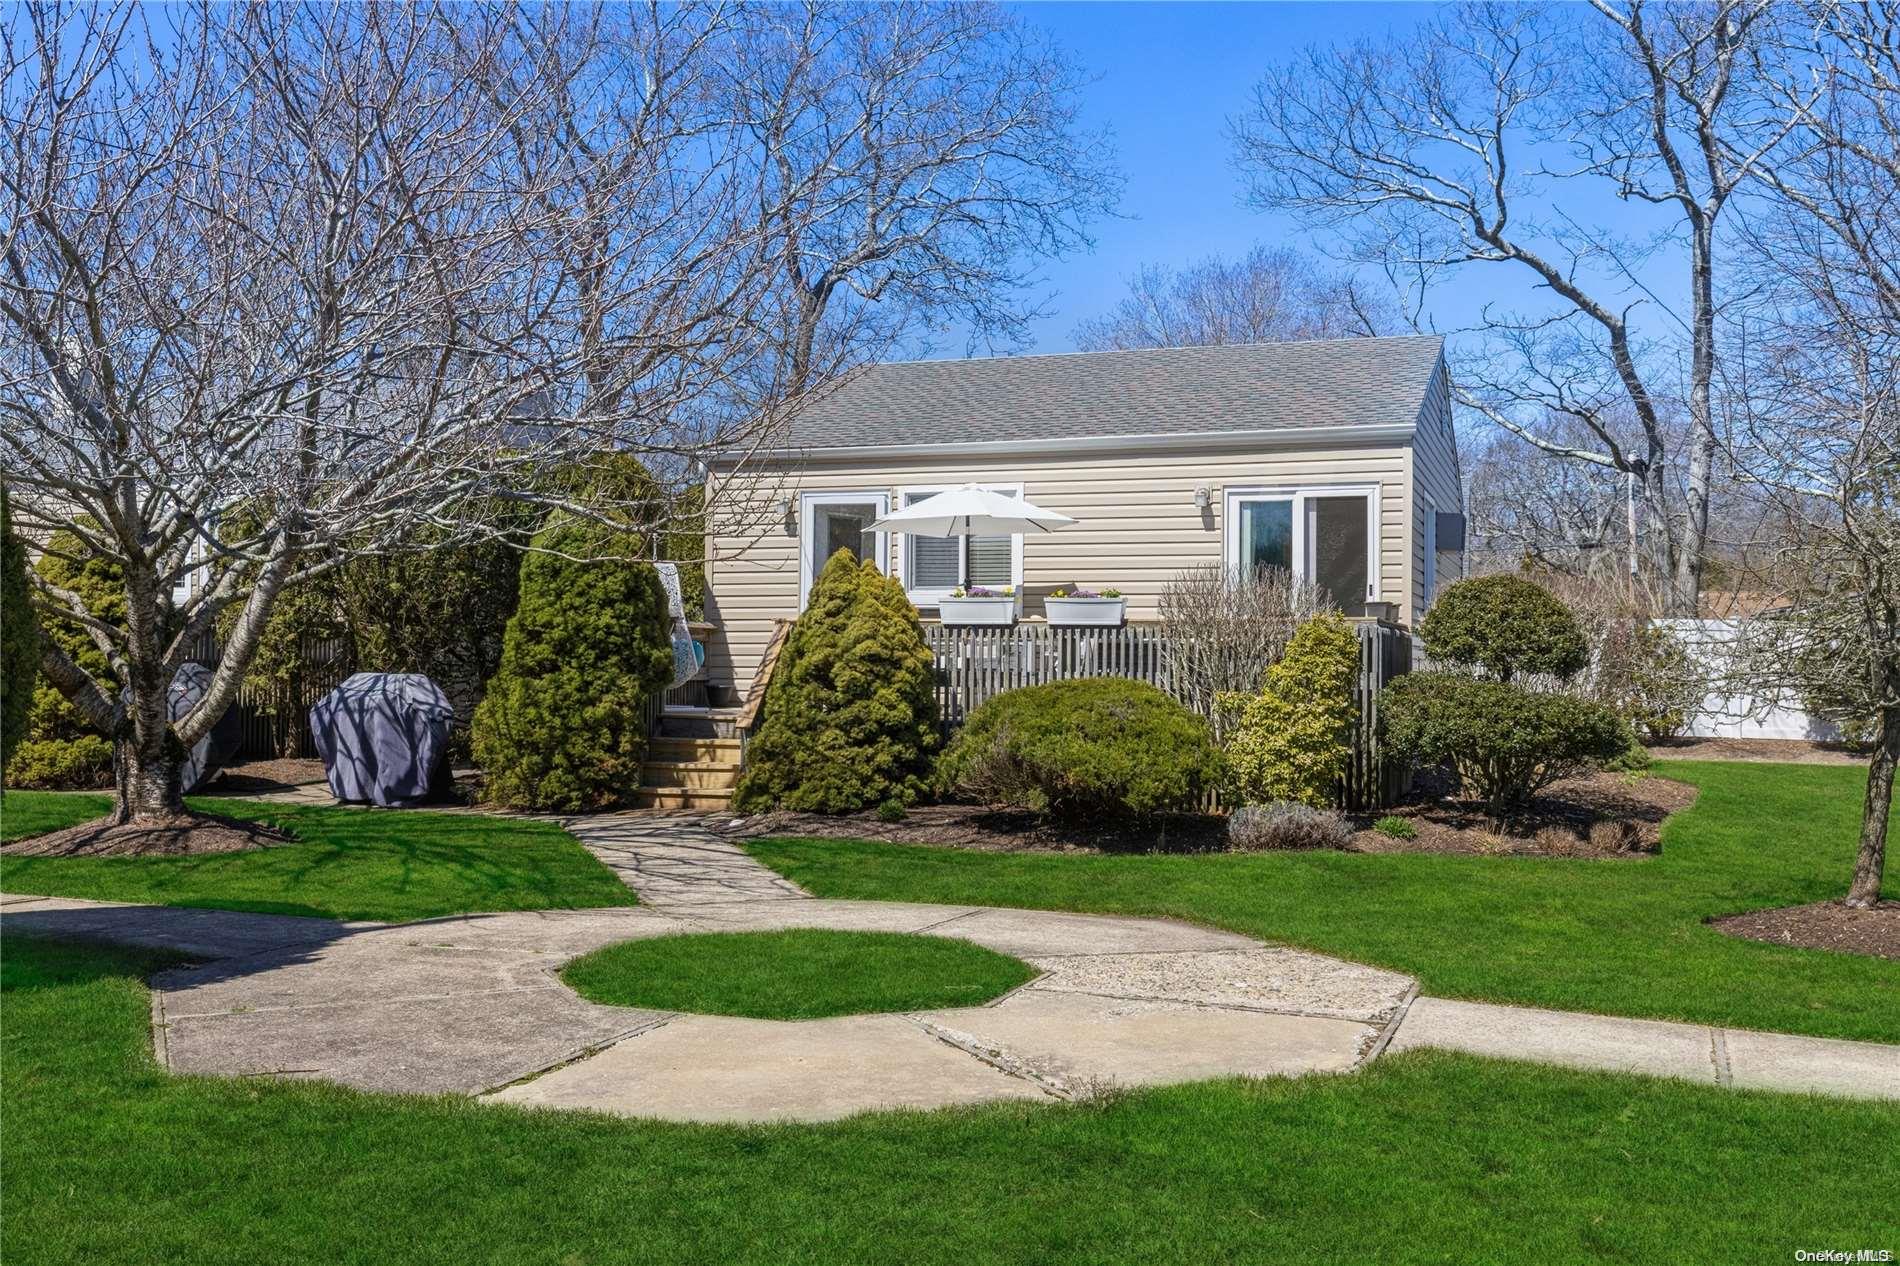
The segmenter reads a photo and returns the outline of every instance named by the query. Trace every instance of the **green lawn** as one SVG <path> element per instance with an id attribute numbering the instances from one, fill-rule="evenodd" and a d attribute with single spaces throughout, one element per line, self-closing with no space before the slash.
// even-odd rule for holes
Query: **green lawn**
<path id="1" fill-rule="evenodd" d="M 30 1263 L 205 1263 L 234 1261 L 597 1263 L 668 1261 L 943 1263 L 1309 1261 L 1788 1261 L 1797 1247 L 1900 1246 L 1892 1141 L 1900 1129 L 1900 1105 L 1804 1099 L 1420 1053 L 1389 1059 L 1360 1076 L 1203 1083 L 1077 1107 L 1013 1104 L 932 1114 L 886 1113 L 813 1128 L 681 1126 L 481 1106 L 465 1100 L 383 1097 L 309 1083 L 168 1077 L 151 1060 L 144 974 L 162 960 L 8 937 L 0 964 L 0 1106 L 7 1199 L 0 1203 L 0 1257 Z"/>
<path id="2" fill-rule="evenodd" d="M 1709 916 L 1841 897 L 1850 875 L 1864 772 L 1854 767 L 1674 762 L 1659 771 L 1703 788 L 1696 805 L 1665 823 L 1662 856 L 1638 862 L 1333 853 L 1176 856 L 1011 855 L 836 840 L 790 839 L 749 843 L 752 854 L 820 896 L 1025 907 L 1179 917 L 1405 971 L 1430 994 L 1900 1043 L 1900 963 L 1853 955 L 1770 946 L 1729 937 L 1703 925 Z M 1892 877 L 1886 895 L 1900 896 Z"/>
<path id="3" fill-rule="evenodd" d="M 267 820 L 293 832 L 298 843 L 256 851 L 182 858 L 0 858 L 0 891 L 391 922 L 467 913 L 634 905 L 635 897 L 615 875 L 556 825 L 525 820 L 439 813 L 264 804 L 254 801 L 193 799 L 194 807 L 235 817 Z M 110 805 L 105 796 L 9 791 L 0 807 L 0 835 L 10 840 L 100 816 Z"/>
<path id="4" fill-rule="evenodd" d="M 979 1005 L 1031 980 L 1037 972 L 1019 960 L 964 941 L 899 933 L 801 929 L 782 931 L 694 934 L 632 940 L 610 945 L 575 960 L 562 971 L 562 979 L 584 997 L 609 1005 L 787 1020 L 876 1012 L 923 1010 Z"/>

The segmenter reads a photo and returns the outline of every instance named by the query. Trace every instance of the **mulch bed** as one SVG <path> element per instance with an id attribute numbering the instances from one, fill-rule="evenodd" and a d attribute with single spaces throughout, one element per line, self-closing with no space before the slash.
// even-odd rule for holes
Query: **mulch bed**
<path id="1" fill-rule="evenodd" d="M 193 791 L 193 795 L 247 795 L 301 785 L 326 782 L 324 762 L 316 759 L 283 758 L 269 760 L 251 761 L 225 767 L 209 782 Z"/>
<path id="2" fill-rule="evenodd" d="M 836 816 L 778 811 L 711 823 L 714 829 L 736 837 L 795 836 L 860 839 L 994 852 L 1072 853 L 1221 851 L 1227 847 L 1225 818 L 1195 814 L 1161 815 L 1150 824 L 1106 823 L 1082 828 L 1045 823 L 1031 813 L 965 804 L 940 804 L 914 807 L 902 821 L 888 824 L 870 812 Z"/>
<path id="3" fill-rule="evenodd" d="M 221 854 L 271 847 L 294 842 L 294 835 L 267 824 L 210 814 L 189 814 L 157 824 L 114 824 L 108 817 L 0 846 L 0 852 L 8 856 L 38 857 L 153 857 Z"/>
<path id="4" fill-rule="evenodd" d="M 1698 789 L 1669 779 L 1602 772 L 1554 783 L 1508 820 L 1494 824 L 1479 803 L 1428 796 L 1389 811 L 1390 815 L 1407 819 L 1417 831 L 1416 839 L 1398 839 L 1365 828 L 1355 835 L 1351 850 L 1372 853 L 1426 853 L 1638 860 L 1659 853 L 1661 824 L 1666 817 L 1694 803 Z"/>
<path id="5" fill-rule="evenodd" d="M 1886 899 L 1867 909 L 1850 908 L 1839 902 L 1825 902 L 1751 912 L 1708 920 L 1712 927 L 1730 935 L 1773 944 L 1846 952 L 1900 960 L 1900 901 Z"/>
<path id="6" fill-rule="evenodd" d="M 1800 739 L 1732 738 L 1685 738 L 1649 742 L 1647 749 L 1654 757 L 1675 759 L 1784 762 L 1788 763 L 1853 765 L 1866 763 L 1868 754 L 1837 742 L 1818 742 Z"/>
<path id="7" fill-rule="evenodd" d="M 1352 819 L 1359 827 L 1349 851 L 1376 853 L 1410 852 L 1598 858 L 1643 858 L 1657 853 L 1663 818 L 1693 802 L 1697 789 L 1665 779 L 1601 774 L 1556 783 L 1499 831 L 1476 804 L 1429 798 L 1388 811 L 1412 821 L 1418 837 L 1402 841 L 1370 830 L 1373 814 Z M 903 821 L 888 824 L 869 812 L 837 816 L 779 811 L 711 822 L 713 829 L 735 837 L 795 836 L 861 839 L 995 852 L 1063 853 L 1204 852 L 1227 850 L 1226 823 L 1223 817 L 1193 814 L 1164 815 L 1150 824 L 1106 823 L 1083 827 L 1052 825 L 1029 813 L 962 804 L 914 807 Z"/>

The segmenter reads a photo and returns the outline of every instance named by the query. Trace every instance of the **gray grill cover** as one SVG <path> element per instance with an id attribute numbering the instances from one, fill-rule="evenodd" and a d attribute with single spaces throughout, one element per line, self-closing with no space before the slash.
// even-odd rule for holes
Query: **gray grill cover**
<path id="1" fill-rule="evenodd" d="M 227 709 L 206 735 L 187 754 L 182 771 L 182 791 L 189 793 L 214 778 L 236 751 L 241 735 L 241 721 L 234 711 Z M 192 662 L 182 666 L 174 676 L 168 691 L 169 717 L 175 723 L 205 696 L 213 675 L 212 670 L 203 664 Z"/>
<path id="2" fill-rule="evenodd" d="M 324 762 L 330 791 L 339 800 L 398 806 L 427 800 L 441 785 L 454 710 L 444 692 L 426 676 L 419 674 L 356 673 L 312 706 L 309 716 L 313 738 Z"/>

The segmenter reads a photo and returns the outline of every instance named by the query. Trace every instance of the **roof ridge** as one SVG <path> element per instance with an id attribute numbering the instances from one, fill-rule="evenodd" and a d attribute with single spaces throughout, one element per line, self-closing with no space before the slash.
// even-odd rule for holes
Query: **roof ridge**
<path id="1" fill-rule="evenodd" d="M 866 369 L 974 363 L 1019 363 L 1027 361 L 1150 354 L 1155 353 L 1273 348 L 1326 344 L 1360 344 L 1390 342 L 1435 342 L 1442 345 L 1447 337 L 1442 334 L 1340 336 L 1310 339 L 1287 339 L 1211 344 L 1188 344 L 1148 347 L 1038 352 L 1016 355 L 922 357 L 909 359 L 868 362 L 860 368 Z"/>

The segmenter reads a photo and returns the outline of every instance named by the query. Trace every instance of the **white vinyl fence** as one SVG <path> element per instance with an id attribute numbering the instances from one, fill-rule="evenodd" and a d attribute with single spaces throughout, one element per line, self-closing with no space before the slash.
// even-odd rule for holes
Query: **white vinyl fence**
<path id="1" fill-rule="evenodd" d="M 1807 715 L 1800 700 L 1750 694 L 1732 678 L 1732 649 L 1741 622 L 1727 619 L 1668 619 L 1655 622 L 1675 632 L 1715 685 L 1686 731 L 1696 737 L 1795 739 L 1827 742 L 1840 740 L 1841 734 L 1832 722 Z"/>

